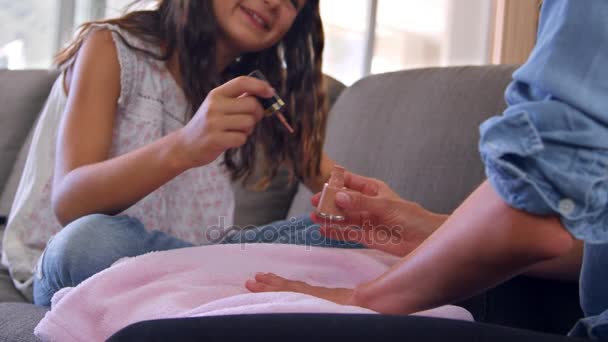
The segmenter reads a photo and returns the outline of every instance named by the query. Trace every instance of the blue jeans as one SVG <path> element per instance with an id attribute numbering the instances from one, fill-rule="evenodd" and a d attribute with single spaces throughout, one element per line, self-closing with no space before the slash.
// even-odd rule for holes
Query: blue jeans
<path id="1" fill-rule="evenodd" d="M 584 255 L 580 281 L 580 299 L 585 318 L 578 321 L 570 333 L 571 336 L 583 337 L 593 339 L 602 340 L 608 338 L 608 302 L 608 293 L 606 289 L 608 277 L 605 272 L 608 270 L 608 244 L 592 244 L 586 243 L 584 249 Z"/>
<path id="2" fill-rule="evenodd" d="M 139 220 L 126 216 L 109 216 L 96 214 L 84 217 L 71 223 L 54 236 L 49 242 L 39 262 L 34 280 L 34 301 L 36 305 L 49 306 L 53 295 L 62 288 L 75 286 L 91 276 L 109 267 L 120 258 L 137 256 L 154 251 L 161 251 L 194 246 L 192 244 L 159 231 L 148 232 Z M 229 232 L 219 243 L 231 244 L 236 243 L 283 243 L 325 247 L 350 248 L 361 248 L 361 245 L 331 240 L 322 236 L 319 231 L 319 226 L 315 224 L 307 217 L 299 217 L 244 231 Z"/>

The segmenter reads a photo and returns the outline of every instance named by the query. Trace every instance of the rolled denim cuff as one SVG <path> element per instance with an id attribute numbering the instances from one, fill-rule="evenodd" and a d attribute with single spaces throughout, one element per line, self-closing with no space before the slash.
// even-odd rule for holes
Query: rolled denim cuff
<path id="1" fill-rule="evenodd" d="M 520 111 L 503 116 L 490 118 L 480 126 L 481 137 L 479 147 L 488 180 L 504 201 L 512 207 L 537 215 L 556 215 L 560 217 L 563 225 L 577 238 L 592 243 L 608 242 L 608 152 L 604 150 L 576 147 L 558 140 L 553 135 L 551 139 L 543 139 L 542 124 L 536 125 L 527 111 Z M 577 132 L 570 132 L 570 138 Z"/>
<path id="2" fill-rule="evenodd" d="M 593 340 L 601 340 L 608 339 L 608 310 L 597 316 L 586 317 L 579 320 L 568 334 L 568 336 L 575 337 L 585 338 Z"/>

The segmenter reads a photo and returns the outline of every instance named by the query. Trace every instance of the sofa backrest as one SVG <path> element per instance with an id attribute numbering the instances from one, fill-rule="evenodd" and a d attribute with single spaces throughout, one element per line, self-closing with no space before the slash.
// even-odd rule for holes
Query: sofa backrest
<path id="1" fill-rule="evenodd" d="M 43 106 L 53 84 L 57 76 L 57 72 L 44 70 L 24 70 L 18 71 L 0 70 L 0 193 L 4 193 L 0 206 L 0 216 L 7 216 L 23 165 L 15 166 L 18 155 L 39 113 Z M 12 170 L 17 168 L 15 176 L 10 177 Z M 25 161 L 21 160 L 21 164 Z"/>
<path id="2" fill-rule="evenodd" d="M 332 109 L 326 139 L 325 150 L 332 159 L 354 172 L 383 180 L 405 198 L 420 203 L 425 207 L 436 212 L 449 213 L 484 179 L 484 171 L 477 149 L 479 124 L 490 116 L 501 114 L 505 107 L 504 92 L 514 70 L 514 66 L 482 66 L 421 69 L 376 75 L 364 79 L 345 90 Z M 311 194 L 301 185 L 289 211 L 290 216 L 306 213 L 312 209 L 309 201 Z"/>
<path id="3" fill-rule="evenodd" d="M 325 148 L 330 157 L 353 171 L 384 180 L 406 198 L 419 202 L 429 209 L 441 212 L 450 212 L 485 178 L 477 150 L 478 125 L 489 116 L 500 114 L 505 106 L 503 95 L 515 66 L 484 66 L 423 69 L 375 75 L 362 80 L 345 90 L 331 111 Z M 57 73 L 43 70 L 24 71 L 0 71 L 0 185 L 0 191 L 4 190 L 12 169 L 16 171 L 3 199 L 10 205 L 21 165 L 14 166 L 19 152 L 42 106 Z M 306 213 L 312 209 L 309 203 L 310 194 L 301 184 L 298 188 L 286 186 L 286 172 L 272 183 L 268 192 L 256 193 L 237 183 L 234 187 L 236 196 L 235 224 L 261 224 L 284 218 L 291 203 L 289 216 Z M 345 87 L 331 78 L 326 78 L 331 103 Z M 8 215 L 7 204 L 0 203 L 0 215 Z"/>

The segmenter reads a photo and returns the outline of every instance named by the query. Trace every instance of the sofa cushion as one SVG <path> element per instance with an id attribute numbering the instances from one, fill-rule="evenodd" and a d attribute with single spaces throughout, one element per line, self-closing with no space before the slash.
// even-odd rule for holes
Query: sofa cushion
<path id="1" fill-rule="evenodd" d="M 31 130 L 18 155 L 8 179 L 4 187 L 3 191 L 0 192 L 0 251 L 2 251 L 2 239 L 8 216 L 10 212 L 11 208 L 25 164 L 35 125 L 34 125 Z"/>
<path id="2" fill-rule="evenodd" d="M 293 198 L 297 190 L 298 186 L 297 182 L 289 183 L 289 172 L 285 169 L 280 169 L 278 175 L 273 179 L 268 188 L 264 191 L 257 191 L 253 189 L 253 185 L 261 178 L 261 170 L 257 169 L 249 182 L 245 184 L 241 181 L 233 182 L 233 189 L 235 196 L 235 208 L 234 225 L 238 228 L 246 228 L 252 226 L 258 226 L 286 218 L 286 216 Z M 326 84 L 329 107 L 331 107 L 345 87 L 342 83 L 328 76 L 324 76 L 325 86 Z"/>
<path id="3" fill-rule="evenodd" d="M 36 326 L 42 319 L 48 310 L 44 307 L 36 306 L 32 304 L 18 303 L 0 303 L 0 341 L 24 342 L 39 341 L 39 339 L 33 333 Z"/>
<path id="4" fill-rule="evenodd" d="M 35 129 L 35 125 L 33 125 L 27 137 L 23 143 L 15 161 L 12 169 L 2 191 L 0 193 L 0 216 L 7 216 L 10 212 L 12 204 L 14 198 L 24 169 L 27 156 L 32 139 L 33 133 Z"/>
<path id="5" fill-rule="evenodd" d="M 325 150 L 331 158 L 354 172 L 384 180 L 403 197 L 420 203 L 425 207 L 436 212 L 449 213 L 484 179 L 484 170 L 477 151 L 478 125 L 489 116 L 500 114 L 505 107 L 503 94 L 514 70 L 513 66 L 486 66 L 482 67 L 464 67 L 436 68 L 396 72 L 368 77 L 347 88 L 332 109 L 325 146 Z M 312 209 L 309 203 L 310 192 L 300 186 L 289 213 L 291 216 L 308 212 Z"/>
<path id="6" fill-rule="evenodd" d="M 0 265 L 0 303 L 9 302 L 26 302 L 26 300 L 15 288 L 8 272 L 4 267 Z"/>
<path id="7" fill-rule="evenodd" d="M 51 87 L 57 76 L 57 72 L 42 70 L 25 70 L 18 71 L 0 70 L 0 193 L 4 189 L 18 154 L 39 113 L 43 106 Z M 9 212 L 0 212 L 0 215 L 5 215 Z"/>

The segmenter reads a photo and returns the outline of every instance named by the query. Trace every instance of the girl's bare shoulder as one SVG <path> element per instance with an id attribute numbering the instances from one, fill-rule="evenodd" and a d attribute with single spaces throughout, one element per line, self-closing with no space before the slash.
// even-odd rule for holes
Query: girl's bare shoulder
<path id="1" fill-rule="evenodd" d="M 77 78 L 85 82 L 88 81 L 100 82 L 104 84 L 106 92 L 119 94 L 120 90 L 120 65 L 112 31 L 106 28 L 94 29 L 84 37 L 81 48 L 75 57 L 74 64 L 67 70 L 65 84 L 66 91 L 68 93 Z"/>

